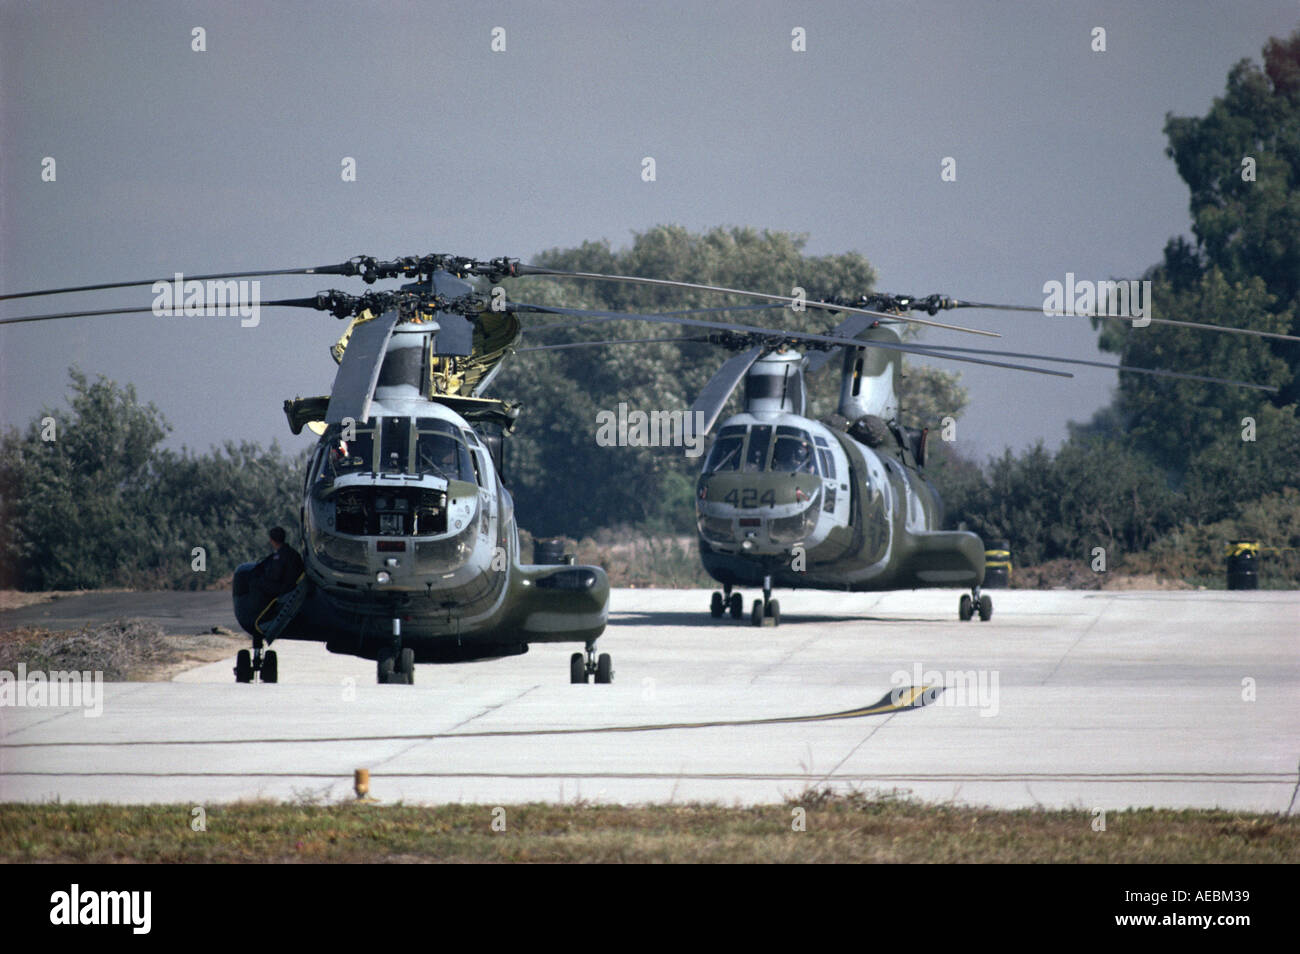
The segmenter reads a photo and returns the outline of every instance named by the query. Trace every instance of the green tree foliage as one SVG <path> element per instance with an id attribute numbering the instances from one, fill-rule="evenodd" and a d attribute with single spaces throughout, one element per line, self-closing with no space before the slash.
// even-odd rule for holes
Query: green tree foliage
<path id="1" fill-rule="evenodd" d="M 1251 414 L 1248 425 L 1225 420 L 1223 432 L 1210 444 L 1200 449 L 1191 461 L 1183 488 L 1186 519 L 1198 524 L 1230 519 L 1238 515 L 1250 502 L 1266 496 L 1277 496 L 1288 488 L 1300 488 L 1300 422 L 1293 407 L 1275 408 L 1265 402 Z M 1254 438 L 1243 440 L 1243 433 Z"/>
<path id="2" fill-rule="evenodd" d="M 1055 456 L 1040 443 L 1018 457 L 1009 451 L 989 464 L 986 475 L 962 460 L 949 457 L 935 469 L 935 481 L 944 493 L 951 525 L 963 524 L 986 540 L 1008 539 L 1017 563 L 1030 564 L 1058 558 L 1089 560 L 1095 546 L 1105 547 L 1109 564 L 1121 555 L 1142 550 L 1176 524 L 1181 514 L 1177 497 L 1168 488 L 1164 475 L 1147 459 L 1121 445 L 1095 438 L 1067 442 Z"/>
<path id="3" fill-rule="evenodd" d="M 1165 132 L 1169 142 L 1167 151 L 1191 192 L 1190 206 L 1199 253 L 1206 265 L 1221 269 L 1230 282 L 1242 282 L 1258 276 L 1276 299 L 1276 311 L 1293 310 L 1300 301 L 1300 29 L 1285 39 L 1271 38 L 1263 50 L 1263 67 L 1247 59 L 1237 63 L 1229 73 L 1225 95 L 1216 99 L 1205 117 L 1166 117 Z M 1246 159 L 1255 161 L 1254 181 L 1243 174 Z M 1186 246 L 1169 254 L 1186 264 Z"/>
<path id="4" fill-rule="evenodd" d="M 1240 442 L 1242 418 L 1260 415 L 1270 404 L 1270 393 L 1236 387 L 1143 375 L 1122 374 L 1114 407 L 1132 446 L 1146 453 L 1179 480 L 1198 453 L 1228 437 Z M 1156 324 L 1136 329 L 1121 321 L 1111 321 L 1101 331 L 1101 347 L 1121 354 L 1123 363 L 1251 382 L 1279 387 L 1289 381 L 1292 372 L 1264 339 Z M 1216 267 L 1182 290 L 1157 277 L 1152 292 L 1158 316 L 1284 333 L 1290 325 L 1290 312 L 1272 313 L 1269 309 L 1272 300 L 1259 277 L 1231 285 Z"/>
<path id="5" fill-rule="evenodd" d="M 10 432 L 0 439 L 0 572 L 5 584 L 31 589 L 56 589 L 137 586 L 205 587 L 265 550 L 265 528 L 278 522 L 294 533 L 301 468 L 274 445 L 267 452 L 252 444 L 231 445 L 204 455 L 166 450 L 160 446 L 170 427 L 154 404 L 141 405 L 132 386 L 123 388 L 102 377 L 93 382 L 75 368 L 70 372 L 72 392 L 67 412 L 46 410 L 22 432 Z M 207 570 L 194 572 L 192 550 L 202 546 Z M 45 417 L 54 419 L 53 440 L 46 440 Z"/>
<path id="6" fill-rule="evenodd" d="M 943 370 L 905 361 L 903 375 L 899 386 L 900 414 L 909 425 L 938 428 L 945 417 L 959 419 L 969 403 L 969 394 L 960 384 L 960 372 Z"/>
<path id="7" fill-rule="evenodd" d="M 0 460 L 0 492 L 3 496 L 5 574 L 31 589 L 105 586 L 111 578 L 105 568 L 116 567 L 122 555 L 147 548 L 154 529 L 140 517 L 151 509 L 148 488 L 153 450 L 170 429 L 154 405 L 140 406 L 133 388 L 121 389 L 103 379 L 93 383 L 74 368 L 71 373 L 73 392 L 68 415 L 47 408 L 22 434 L 6 434 Z"/>

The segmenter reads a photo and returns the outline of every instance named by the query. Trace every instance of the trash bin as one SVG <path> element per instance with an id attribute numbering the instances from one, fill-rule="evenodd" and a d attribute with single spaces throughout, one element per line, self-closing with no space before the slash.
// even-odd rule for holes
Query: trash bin
<path id="1" fill-rule="evenodd" d="M 1228 544 L 1226 555 L 1227 585 L 1228 590 L 1258 590 L 1258 571 L 1260 548 L 1259 542 L 1249 541 L 1235 541 Z"/>
<path id="2" fill-rule="evenodd" d="M 563 539 L 538 539 L 534 540 L 533 557 L 533 564 L 538 565 L 549 565 L 564 564 L 564 550 L 565 544 Z"/>
<path id="3" fill-rule="evenodd" d="M 985 550 L 986 561 L 983 588 L 1005 588 L 1009 586 L 1012 566 L 1008 540 L 995 541 L 994 548 Z"/>

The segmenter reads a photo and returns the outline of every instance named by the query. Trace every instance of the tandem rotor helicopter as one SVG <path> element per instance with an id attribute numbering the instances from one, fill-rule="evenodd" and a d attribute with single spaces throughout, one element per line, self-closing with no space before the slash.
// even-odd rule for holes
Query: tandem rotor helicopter
<path id="1" fill-rule="evenodd" d="M 609 616 L 609 581 L 600 566 L 527 564 L 521 558 L 513 502 L 502 473 L 503 442 L 515 425 L 519 406 L 483 395 L 514 350 L 630 343 L 630 339 L 515 349 L 523 333 L 520 316 L 549 314 L 666 323 L 709 332 L 702 340 L 739 352 L 723 364 L 694 403 L 710 431 L 735 388 L 744 380 L 745 410 L 721 424 L 698 481 L 697 515 L 703 566 L 724 587 L 711 598 L 712 617 L 745 615 L 739 587 L 762 587 L 750 621 L 780 623 L 773 587 L 878 591 L 935 586 L 970 589 L 959 601 L 959 617 L 990 619 L 992 601 L 983 593 L 984 545 L 975 533 L 942 530 L 943 503 L 924 475 L 927 432 L 901 424 L 897 388 L 904 353 L 1065 377 L 1070 373 L 1005 360 L 1009 358 L 1090 365 L 1269 390 L 1244 382 L 1047 356 L 904 343 L 892 326 L 907 322 L 996 337 L 993 333 L 909 315 L 959 307 L 1038 309 L 880 295 L 816 301 L 665 279 L 560 270 L 499 258 L 487 260 L 438 254 L 381 261 L 364 255 L 333 266 L 188 276 L 193 283 L 283 275 L 334 275 L 376 280 L 406 279 L 400 290 L 351 295 L 338 291 L 259 304 L 322 310 L 351 323 L 331 351 L 339 366 L 329 395 L 285 400 L 283 410 L 295 435 L 306 426 L 319 437 L 305 476 L 299 513 L 304 572 L 293 589 L 264 605 L 248 582 L 254 564 L 241 564 L 232 584 L 235 615 L 253 642 L 237 656 L 236 681 L 278 682 L 277 638 L 321 642 L 332 652 L 376 660 L 379 683 L 411 684 L 416 663 L 453 663 L 521 655 L 534 643 L 582 643 L 570 660 L 571 683 L 613 680 L 612 657 L 595 649 Z M 686 316 L 738 306 L 663 313 L 614 312 L 532 305 L 481 294 L 470 280 L 518 277 L 543 276 L 711 291 L 764 300 L 756 309 L 793 305 L 849 315 L 840 325 L 821 335 Z M 805 418 L 804 378 L 843 351 L 839 414 L 823 422 Z M 0 300 L 159 284 L 147 279 L 1 295 Z M 0 318 L 0 324 L 153 311 L 144 307 Z"/>

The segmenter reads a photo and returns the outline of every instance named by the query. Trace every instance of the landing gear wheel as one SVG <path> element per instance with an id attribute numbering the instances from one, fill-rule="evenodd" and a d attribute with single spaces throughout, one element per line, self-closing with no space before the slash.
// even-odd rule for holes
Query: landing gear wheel
<path id="1" fill-rule="evenodd" d="M 979 598 L 978 607 L 979 616 L 981 621 L 987 621 L 991 618 L 993 611 L 993 604 L 990 596 L 983 595 Z"/>
<path id="2" fill-rule="evenodd" d="M 377 680 L 379 684 L 392 684 L 395 680 L 392 678 L 395 674 L 395 657 L 391 655 L 387 655 L 378 659 L 377 664 Z"/>
<path id="3" fill-rule="evenodd" d="M 740 593 L 733 593 L 730 598 L 730 614 L 732 619 L 739 620 L 743 617 L 743 599 Z"/>
<path id="4" fill-rule="evenodd" d="M 725 606 L 722 594 L 716 590 L 712 595 L 710 610 L 713 618 L 717 619 L 722 617 L 725 610 Z"/>
<path id="5" fill-rule="evenodd" d="M 396 671 L 404 677 L 405 684 L 412 685 L 414 680 L 415 662 L 413 649 L 405 648 L 401 650 L 396 662 L 395 667 Z"/>
<path id="6" fill-rule="evenodd" d="M 962 594 L 959 603 L 959 618 L 962 622 L 971 620 L 973 613 L 973 603 L 970 594 Z"/>
<path id="7" fill-rule="evenodd" d="M 762 625 L 764 614 L 764 605 L 761 600 L 755 599 L 752 604 L 751 613 L 751 625 L 758 627 Z"/>
<path id="8" fill-rule="evenodd" d="M 595 677 L 595 683 L 600 684 L 611 684 L 613 679 L 612 660 L 610 654 L 606 653 L 600 655 L 597 662 Z"/>
<path id="9" fill-rule="evenodd" d="M 774 626 L 780 626 L 780 610 L 779 601 L 773 599 L 767 603 L 764 610 L 765 616 L 772 619 Z"/>
<path id="10" fill-rule="evenodd" d="M 583 653 L 575 652 L 570 656 L 570 678 L 571 684 L 585 684 L 587 680 L 585 661 Z"/>
<path id="11" fill-rule="evenodd" d="M 253 676 L 253 671 L 251 663 L 251 653 L 247 650 L 240 650 L 237 654 L 234 672 L 237 683 L 251 683 Z"/>
<path id="12" fill-rule="evenodd" d="M 278 659 L 276 651 L 268 651 L 263 658 L 260 674 L 261 681 L 264 683 L 271 683 L 273 684 L 278 682 Z"/>

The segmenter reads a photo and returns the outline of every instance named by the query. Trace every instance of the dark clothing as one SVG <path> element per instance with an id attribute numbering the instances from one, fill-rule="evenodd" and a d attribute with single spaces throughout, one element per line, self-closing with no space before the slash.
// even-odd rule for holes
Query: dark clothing
<path id="1" fill-rule="evenodd" d="M 286 593 L 293 589 L 304 569 L 303 561 L 295 549 L 286 543 L 282 545 L 258 564 L 253 576 L 252 585 L 269 599 Z"/>

